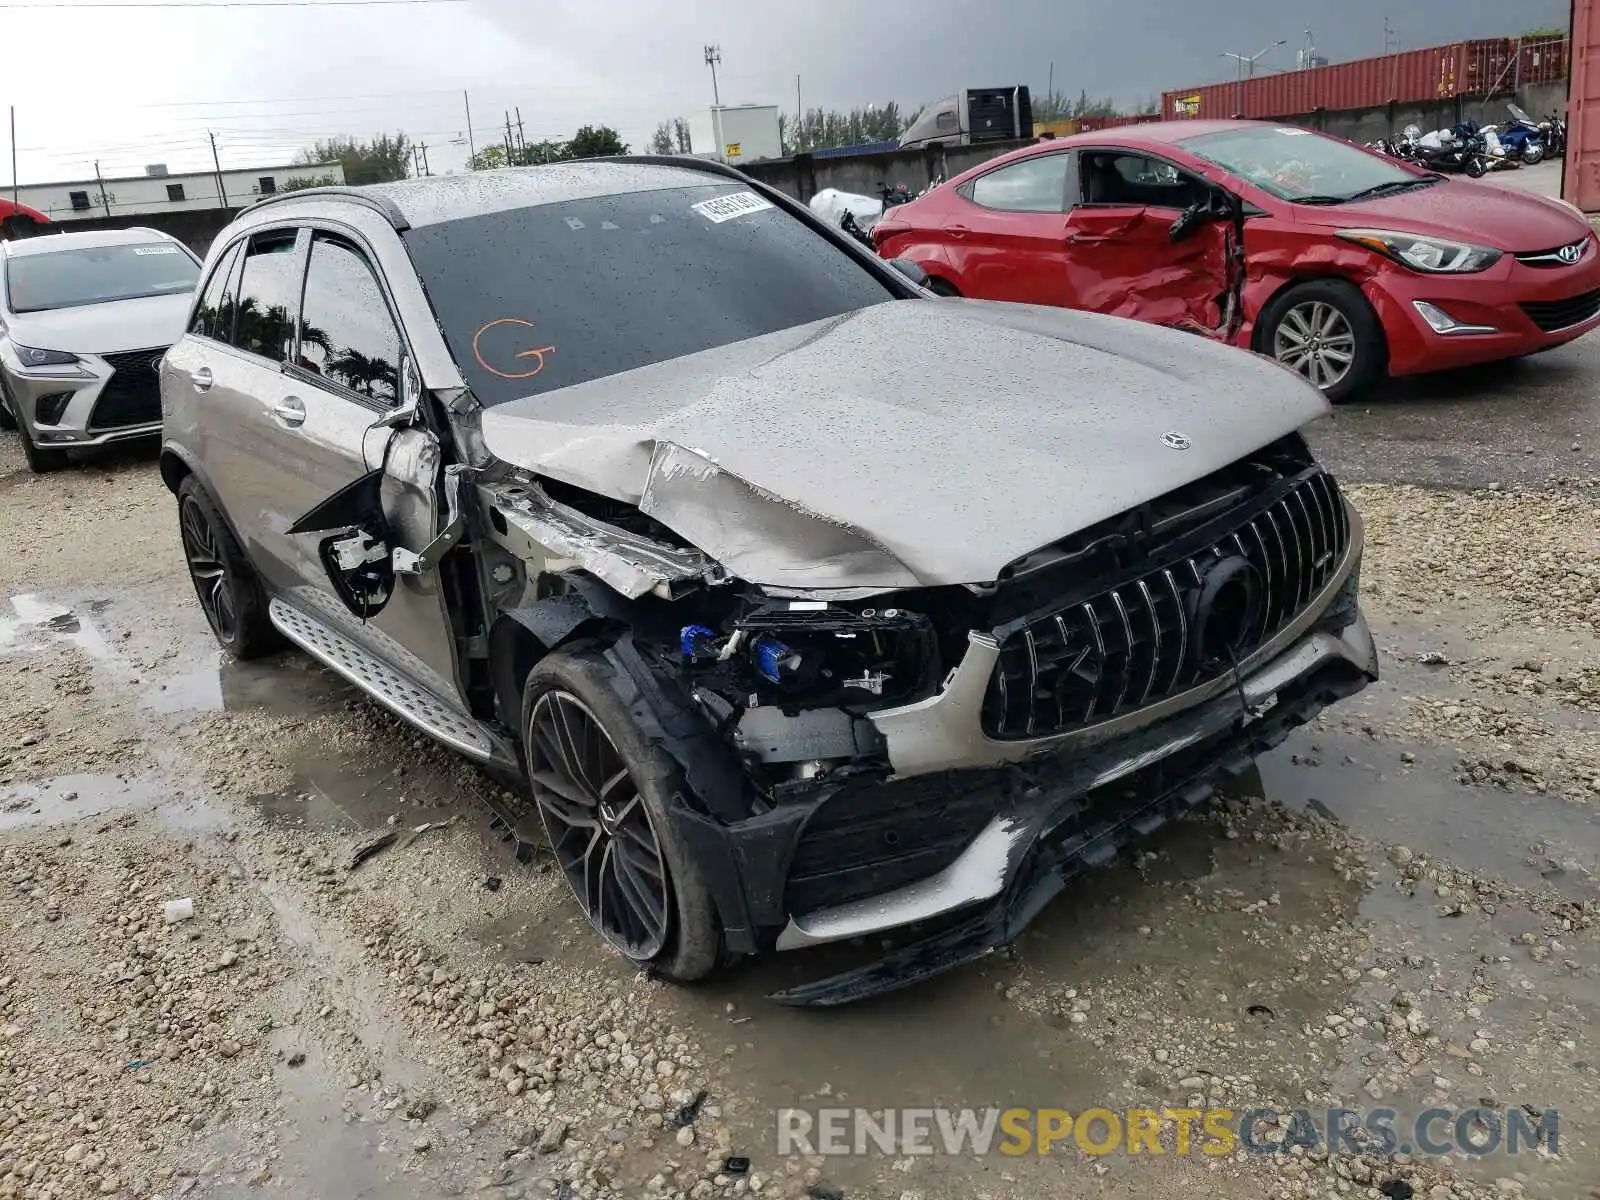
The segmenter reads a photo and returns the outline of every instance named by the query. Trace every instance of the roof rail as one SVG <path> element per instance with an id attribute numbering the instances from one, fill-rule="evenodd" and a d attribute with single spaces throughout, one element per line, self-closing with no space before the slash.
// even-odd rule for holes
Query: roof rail
<path id="1" fill-rule="evenodd" d="M 287 201 L 323 197 L 337 197 L 343 200 L 361 204 L 376 211 L 386 219 L 398 233 L 410 229 L 409 223 L 393 200 L 383 194 L 348 186 L 324 186 L 281 192 L 262 197 L 241 210 L 239 215 L 270 205 Z"/>
<path id="2" fill-rule="evenodd" d="M 685 169 L 701 171 L 743 181 L 749 181 L 750 177 L 733 166 L 714 160 L 685 155 L 667 155 L 650 154 L 607 156 L 577 160 L 577 162 L 613 162 L 673 166 Z"/>

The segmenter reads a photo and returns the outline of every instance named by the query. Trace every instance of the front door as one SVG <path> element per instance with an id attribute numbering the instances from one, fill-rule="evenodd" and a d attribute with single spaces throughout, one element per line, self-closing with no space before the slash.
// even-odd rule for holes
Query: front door
<path id="1" fill-rule="evenodd" d="M 1070 307 L 1211 333 L 1224 327 L 1228 277 L 1228 231 L 1224 222 L 1214 220 L 1202 222 L 1177 241 L 1170 230 L 1182 212 L 1209 197 L 1211 185 L 1164 160 L 1121 150 L 1086 150 L 1080 152 L 1079 201 L 1067 216 L 1065 287 Z"/>
<path id="2" fill-rule="evenodd" d="M 396 577 L 382 605 L 351 604 L 336 583 L 328 545 L 345 531 L 326 527 L 297 531 L 292 527 L 335 494 L 378 471 L 373 495 L 386 524 L 389 549 L 421 550 L 439 530 L 442 471 L 437 440 L 422 427 L 390 428 L 381 422 L 401 401 L 401 379 L 410 352 L 371 256 L 356 238 L 329 230 L 310 229 L 303 291 L 291 354 L 283 368 L 281 389 L 264 409 L 259 452 L 274 466 L 261 474 L 269 480 L 271 545 L 268 552 L 288 579 L 285 596 L 312 616 L 332 626 L 445 697 L 460 698 L 455 636 L 436 568 Z"/>

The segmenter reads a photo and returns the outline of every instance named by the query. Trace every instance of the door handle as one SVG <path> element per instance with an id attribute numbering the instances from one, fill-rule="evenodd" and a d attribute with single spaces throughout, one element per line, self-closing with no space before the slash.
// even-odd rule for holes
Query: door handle
<path id="1" fill-rule="evenodd" d="M 946 226 L 946 232 L 950 234 L 953 238 L 959 239 L 965 236 L 969 231 L 968 227 L 958 224 Z"/>
<path id="2" fill-rule="evenodd" d="M 202 366 L 191 371 L 190 375 L 193 385 L 197 391 L 203 392 L 208 390 L 212 387 L 214 379 L 211 368 Z"/>
<path id="3" fill-rule="evenodd" d="M 298 397 L 285 396 L 271 409 L 272 415 L 285 425 L 291 427 L 302 425 L 306 418 L 306 410 L 304 404 Z"/>

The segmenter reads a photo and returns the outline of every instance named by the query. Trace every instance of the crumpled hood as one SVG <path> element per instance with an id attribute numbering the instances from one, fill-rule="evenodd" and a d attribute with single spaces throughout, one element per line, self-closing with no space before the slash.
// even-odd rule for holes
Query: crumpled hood
<path id="1" fill-rule="evenodd" d="M 1310 422 L 1327 410 L 1320 394 L 1276 363 L 1191 335 L 1115 318 L 1031 306 L 948 300 L 887 302 L 835 318 L 498 406 L 483 413 L 482 434 L 491 453 L 523 468 L 639 506 L 741 577 L 759 584 L 806 588 L 990 582 L 1008 562 L 1211 472 Z"/>
<path id="2" fill-rule="evenodd" d="M 35 348 L 58 350 L 79 354 L 101 354 L 170 347 L 183 335 L 192 302 L 192 293 L 185 293 L 138 298 L 13 316 L 8 334 L 15 343 Z"/>

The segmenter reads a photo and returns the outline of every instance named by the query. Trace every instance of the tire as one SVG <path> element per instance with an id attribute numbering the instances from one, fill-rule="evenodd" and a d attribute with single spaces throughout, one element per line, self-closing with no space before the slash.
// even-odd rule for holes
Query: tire
<path id="1" fill-rule="evenodd" d="M 1530 166 L 1535 165 L 1543 160 L 1545 156 L 1545 152 L 1543 146 L 1531 146 L 1524 150 L 1523 160 L 1525 164 Z"/>
<path id="2" fill-rule="evenodd" d="M 711 973 L 723 959 L 723 939 L 702 873 L 676 833 L 668 808 L 683 787 L 680 770 L 663 749 L 649 741 L 633 720 L 619 685 L 618 669 L 593 645 L 550 653 L 532 669 L 525 684 L 521 728 L 525 770 L 557 864 L 591 926 L 624 957 L 640 968 L 677 983 L 690 983 Z M 638 906 L 618 916 L 614 902 L 607 913 L 604 887 L 609 881 L 613 897 L 624 894 L 624 876 L 638 888 L 630 893 L 646 907 L 659 904 L 659 912 L 650 920 L 637 920 Z M 607 781 L 599 789 L 572 780 L 592 773 Z M 657 854 L 654 859 L 640 845 L 644 831 L 654 839 Z M 565 745 L 550 733 L 553 721 L 570 733 Z M 576 772 L 563 765 L 576 757 L 584 762 Z M 567 826 L 566 814 L 592 823 Z M 660 869 L 659 889 L 655 886 L 651 863 Z M 551 787 L 552 780 L 562 785 L 561 795 Z M 586 860 L 592 874 L 581 873 Z"/>
<path id="3" fill-rule="evenodd" d="M 1292 368 L 1320 389 L 1332 404 L 1342 403 L 1365 391 L 1381 376 L 1386 366 L 1387 348 L 1383 327 L 1369 304 L 1355 286 L 1343 280 L 1321 279 L 1296 285 L 1282 291 L 1269 302 L 1260 316 L 1256 338 L 1258 350 Z M 1319 366 L 1308 358 L 1298 359 L 1295 338 L 1317 321 L 1325 320 L 1328 309 L 1338 312 L 1338 320 L 1318 335 L 1326 340 Z M 1349 347 L 1352 357 L 1342 375 L 1329 380 L 1324 369 L 1338 365 L 1328 351 Z M 1312 377 L 1322 369 L 1322 378 Z"/>
<path id="4" fill-rule="evenodd" d="M 938 296 L 946 298 L 959 297 L 961 293 L 951 282 L 938 277 L 930 277 L 927 284 L 927 288 Z"/>
<path id="5" fill-rule="evenodd" d="M 1480 155 L 1470 155 L 1465 162 L 1465 170 L 1467 175 L 1472 178 L 1480 178 L 1488 172 L 1488 166 L 1485 160 Z"/>
<path id="6" fill-rule="evenodd" d="M 180 484 L 177 495 L 181 539 L 191 578 L 202 609 L 219 643 L 237 659 L 246 660 L 267 656 L 284 647 L 284 640 L 268 619 L 267 598 L 255 572 L 217 506 L 195 476 L 189 475 Z"/>
<path id="7" fill-rule="evenodd" d="M 3 388 L 0 388 L 0 431 L 12 431 L 18 428 L 17 422 L 11 412 L 8 399 Z"/>
<path id="8" fill-rule="evenodd" d="M 27 465 L 34 474 L 44 474 L 61 470 L 69 465 L 68 451 L 64 449 L 40 447 L 34 442 L 25 425 L 18 421 L 17 430 Z"/>

